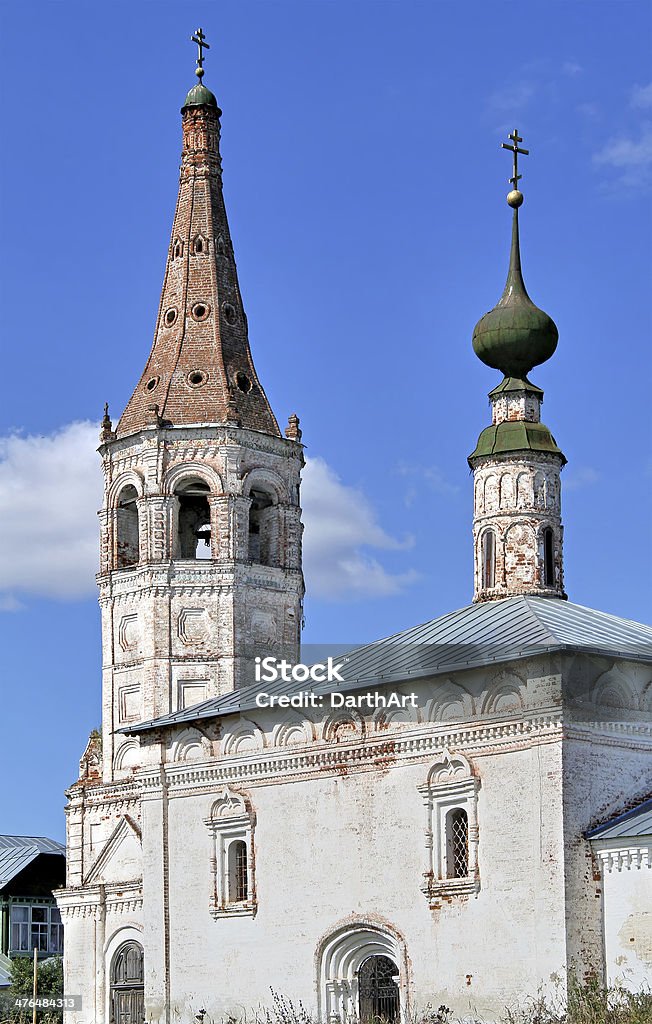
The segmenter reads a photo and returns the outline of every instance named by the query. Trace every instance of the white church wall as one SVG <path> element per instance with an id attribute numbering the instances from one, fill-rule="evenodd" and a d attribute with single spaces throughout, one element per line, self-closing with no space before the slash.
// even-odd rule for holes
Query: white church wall
<path id="1" fill-rule="evenodd" d="M 488 1017 L 563 966 L 564 930 L 560 800 L 555 797 L 561 762 L 558 742 L 470 757 L 481 778 L 478 800 L 480 888 L 477 898 L 444 898 L 434 910 L 421 889 L 426 858 L 423 803 L 417 787 L 424 782 L 433 757 L 416 764 L 385 764 L 381 769 L 289 782 L 278 779 L 271 785 L 232 786 L 249 794 L 255 813 L 254 838 L 257 915 L 211 918 L 211 843 L 205 821 L 216 792 L 195 794 L 184 788 L 168 801 L 169 854 L 170 986 L 175 1000 L 204 1006 L 210 1012 L 234 1012 L 240 1007 L 270 1000 L 270 986 L 316 1009 L 316 953 L 320 943 L 344 925 L 373 926 L 403 942 L 409 959 L 402 983 L 414 1007 L 443 1002 L 462 1013 L 474 1005 Z M 145 870 L 153 906 L 146 895 L 146 953 L 148 992 L 158 993 L 163 972 L 162 951 L 163 916 L 162 811 L 159 801 L 144 802 Z M 478 938 L 491 934 L 491 943 Z"/>

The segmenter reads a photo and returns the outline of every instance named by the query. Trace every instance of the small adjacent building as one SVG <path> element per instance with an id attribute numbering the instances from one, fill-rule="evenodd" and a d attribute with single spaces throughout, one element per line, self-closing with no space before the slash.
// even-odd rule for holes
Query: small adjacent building
<path id="1" fill-rule="evenodd" d="M 649 986 L 652 948 L 652 797 L 621 814 L 590 830 L 587 835 L 599 864 L 603 881 L 603 906 L 605 965 L 609 984 L 618 984 L 635 991 Z"/>
<path id="2" fill-rule="evenodd" d="M 16 957 L 32 955 L 35 947 L 40 958 L 63 954 L 63 927 L 60 913 L 52 892 L 65 883 L 65 847 L 57 841 L 43 837 L 0 835 L 0 988 L 10 985 L 11 960 Z"/>

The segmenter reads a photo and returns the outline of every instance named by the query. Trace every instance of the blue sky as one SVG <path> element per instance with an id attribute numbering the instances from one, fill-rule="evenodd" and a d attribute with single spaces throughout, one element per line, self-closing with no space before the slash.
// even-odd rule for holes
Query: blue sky
<path id="1" fill-rule="evenodd" d="M 522 245 L 525 279 L 533 299 L 555 319 L 561 334 L 556 356 L 531 376 L 546 392 L 543 417 L 570 461 L 563 475 L 566 582 L 571 600 L 635 619 L 649 619 L 651 450 L 649 418 L 652 143 L 652 10 L 647 2 L 433 3 L 333 0 L 197 3 L 5 3 L 0 4 L 0 69 L 4 107 L 0 271 L 4 386 L 0 428 L 1 769 L 4 782 L 0 831 L 63 836 L 63 789 L 74 780 L 88 733 L 100 721 L 99 621 L 94 586 L 99 467 L 92 446 L 104 400 L 119 416 L 149 352 L 176 194 L 180 139 L 179 107 L 193 80 L 194 48 L 187 37 L 201 23 L 211 44 L 205 81 L 221 101 L 225 192 L 256 366 L 280 422 L 299 412 L 310 462 L 305 491 L 308 571 L 307 642 L 363 642 L 467 604 L 472 596 L 471 545 L 472 488 L 466 459 L 489 416 L 486 394 L 500 377 L 475 359 L 470 342 L 474 323 L 500 296 L 507 267 L 510 215 L 504 200 L 511 162 L 498 143 L 517 125 L 532 153 L 523 163 Z"/>

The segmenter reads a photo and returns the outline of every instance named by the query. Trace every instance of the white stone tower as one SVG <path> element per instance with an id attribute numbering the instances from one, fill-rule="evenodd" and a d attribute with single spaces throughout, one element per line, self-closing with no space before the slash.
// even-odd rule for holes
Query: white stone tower
<path id="1" fill-rule="evenodd" d="M 474 330 L 473 347 L 480 360 L 504 373 L 504 380 L 488 394 L 492 405 L 492 424 L 481 433 L 476 448 L 468 460 L 474 474 L 474 601 L 485 601 L 526 594 L 546 597 L 565 598 L 563 576 L 560 472 L 566 461 L 548 428 L 539 420 L 543 392 L 528 380 L 528 373 L 554 353 L 559 335 L 553 320 L 530 300 L 521 273 L 518 210 L 524 200 L 518 186 L 517 160 L 521 139 L 516 131 L 510 135 L 514 157 L 513 189 L 506 198 L 514 213 L 509 271 L 503 295 L 495 308 L 481 318 Z"/>
<path id="2" fill-rule="evenodd" d="M 292 415 L 283 438 L 254 368 L 223 197 L 219 147 L 221 114 L 214 96 L 201 82 L 189 92 L 182 109 L 183 145 L 179 192 L 152 350 L 141 378 L 114 432 L 106 412 L 100 446 L 105 478 L 105 497 L 101 516 L 101 560 L 99 581 L 103 644 L 103 781 L 127 776 L 144 755 L 135 742 L 115 732 L 126 724 L 175 712 L 253 681 L 245 660 L 254 653 L 273 653 L 298 660 L 304 587 L 301 567 L 300 476 L 303 460 L 298 419 Z"/>

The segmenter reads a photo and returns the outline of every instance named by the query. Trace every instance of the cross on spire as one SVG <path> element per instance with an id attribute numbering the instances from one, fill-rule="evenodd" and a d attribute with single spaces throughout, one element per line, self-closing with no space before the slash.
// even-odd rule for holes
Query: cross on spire
<path id="1" fill-rule="evenodd" d="M 519 136 L 517 128 L 507 136 L 512 141 L 512 145 L 505 143 L 501 143 L 502 148 L 509 150 L 513 153 L 513 175 L 509 180 L 513 185 L 514 190 L 518 190 L 518 182 L 522 176 L 518 172 L 518 155 L 529 155 L 529 149 L 519 148 L 519 144 L 524 140 Z"/>
<path id="2" fill-rule="evenodd" d="M 198 49 L 198 56 L 196 60 L 197 66 L 195 73 L 200 80 L 200 82 L 204 74 L 203 64 L 204 60 L 203 49 L 207 50 L 211 48 L 205 40 L 205 36 L 201 27 L 200 26 L 192 37 L 191 35 L 191 41 L 197 43 Z"/>

